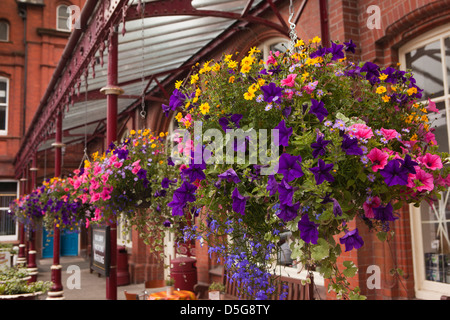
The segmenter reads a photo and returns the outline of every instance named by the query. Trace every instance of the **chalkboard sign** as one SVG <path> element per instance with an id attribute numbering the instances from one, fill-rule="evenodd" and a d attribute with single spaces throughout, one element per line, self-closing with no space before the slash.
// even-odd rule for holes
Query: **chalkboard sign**
<path id="1" fill-rule="evenodd" d="M 91 268 L 95 271 L 105 276 L 109 276 L 110 262 L 110 226 L 92 226 L 92 230 L 91 259 Z"/>

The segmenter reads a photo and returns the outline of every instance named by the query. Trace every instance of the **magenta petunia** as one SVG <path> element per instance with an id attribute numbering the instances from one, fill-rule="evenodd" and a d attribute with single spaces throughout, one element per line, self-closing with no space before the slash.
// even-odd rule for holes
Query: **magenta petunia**
<path id="1" fill-rule="evenodd" d="M 365 124 L 359 123 L 351 125 L 348 129 L 350 130 L 354 130 L 354 134 L 357 138 L 362 139 L 369 139 L 373 137 L 374 135 L 372 129 Z"/>
<path id="2" fill-rule="evenodd" d="M 373 172 L 377 172 L 379 169 L 383 169 L 386 166 L 389 155 L 386 153 L 382 151 L 377 148 L 373 148 L 369 153 L 367 156 L 371 161 L 373 164 L 372 168 Z"/>
<path id="3" fill-rule="evenodd" d="M 409 177 L 408 183 L 408 187 L 415 187 L 419 192 L 424 191 L 432 191 L 434 188 L 434 179 L 432 174 L 425 171 L 419 168 L 416 169 L 416 174 L 411 174 Z"/>
<path id="4" fill-rule="evenodd" d="M 441 169 L 443 167 L 441 159 L 439 155 L 435 154 L 435 155 L 428 153 L 423 156 L 417 157 L 417 161 L 421 164 L 422 164 L 426 167 L 431 170 Z"/>

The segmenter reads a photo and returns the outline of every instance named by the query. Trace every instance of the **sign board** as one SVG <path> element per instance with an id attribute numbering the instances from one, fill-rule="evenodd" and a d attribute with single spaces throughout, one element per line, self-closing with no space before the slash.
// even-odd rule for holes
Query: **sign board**
<path id="1" fill-rule="evenodd" d="M 91 268 L 95 271 L 105 276 L 109 276 L 110 262 L 110 226 L 92 226 L 91 253 Z"/>

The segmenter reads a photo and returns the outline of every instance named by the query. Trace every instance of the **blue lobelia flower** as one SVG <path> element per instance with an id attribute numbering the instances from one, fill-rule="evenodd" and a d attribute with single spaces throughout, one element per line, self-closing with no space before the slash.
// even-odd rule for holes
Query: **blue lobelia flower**
<path id="1" fill-rule="evenodd" d="M 239 192 L 239 191 L 237 187 L 233 190 L 232 194 L 232 198 L 233 202 L 232 205 L 232 209 L 236 212 L 242 214 L 240 215 L 245 215 L 245 210 L 246 202 L 247 198 L 241 195 Z"/>
<path id="2" fill-rule="evenodd" d="M 403 160 L 399 159 L 391 159 L 388 163 L 384 168 L 379 171 L 384 178 L 385 183 L 389 186 L 400 185 L 408 185 L 408 177 L 409 173 L 408 169 L 403 166 Z"/>
<path id="3" fill-rule="evenodd" d="M 364 242 L 361 236 L 359 236 L 358 230 L 356 227 L 354 230 L 347 232 L 344 236 L 340 238 L 340 243 L 345 245 L 345 251 L 351 251 L 354 247 L 354 249 L 358 249 L 362 247 L 364 244 Z"/>
<path id="4" fill-rule="evenodd" d="M 303 172 L 300 164 L 302 160 L 301 156 L 294 156 L 287 153 L 284 153 L 280 156 L 279 163 L 278 173 L 283 174 L 284 178 L 288 182 L 292 181 L 296 178 L 302 177 L 304 173 Z"/>
<path id="5" fill-rule="evenodd" d="M 326 164 L 322 159 L 318 159 L 318 165 L 319 166 L 308 169 L 314 174 L 316 183 L 318 185 L 322 184 L 325 180 L 332 182 L 334 181 L 334 177 L 332 176 L 330 172 L 334 166 L 334 164 Z"/>
<path id="6" fill-rule="evenodd" d="M 296 204 L 288 203 L 280 204 L 280 208 L 277 212 L 277 216 L 285 222 L 291 221 L 292 220 L 296 217 L 297 217 L 300 206 L 300 202 L 294 203 Z"/>
<path id="7" fill-rule="evenodd" d="M 328 112 L 324 105 L 323 101 L 318 101 L 312 98 L 311 101 L 311 107 L 309 111 L 309 113 L 316 115 L 320 122 L 322 122 L 324 118 L 328 116 Z"/>
<path id="8" fill-rule="evenodd" d="M 285 122 L 284 118 L 274 129 L 277 129 L 279 134 L 279 145 L 285 146 L 288 147 L 289 145 L 289 139 L 292 134 L 293 130 L 293 128 L 287 128 Z"/>
<path id="9" fill-rule="evenodd" d="M 309 217 L 307 213 L 302 216 L 302 217 L 298 223 L 298 228 L 300 232 L 300 236 L 302 240 L 306 242 L 306 243 L 317 244 L 318 237 L 319 233 L 317 228 L 318 226 L 319 225 L 309 220 Z"/>
<path id="10" fill-rule="evenodd" d="M 316 142 L 312 143 L 311 146 L 311 147 L 313 150 L 312 154 L 314 158 L 316 158 L 320 155 L 325 155 L 326 151 L 326 146 L 332 141 L 328 140 L 324 140 L 322 134 L 318 134 L 317 137 Z"/>
<path id="11" fill-rule="evenodd" d="M 227 182 L 232 182 L 237 183 L 241 182 L 236 172 L 231 168 L 230 168 L 223 173 L 218 175 L 218 178 L 225 180 L 229 181 Z"/>
<path id="12" fill-rule="evenodd" d="M 357 138 L 353 138 L 345 134 L 344 133 L 341 148 L 347 155 L 359 155 L 359 156 L 363 155 L 363 151 L 358 145 L 358 140 Z"/>

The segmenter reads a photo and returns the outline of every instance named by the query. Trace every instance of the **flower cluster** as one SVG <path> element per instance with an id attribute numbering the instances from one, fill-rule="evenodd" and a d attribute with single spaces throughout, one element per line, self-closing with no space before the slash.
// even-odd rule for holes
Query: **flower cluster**
<path id="1" fill-rule="evenodd" d="M 179 143 L 177 151 L 189 155 L 191 162 L 180 165 L 180 178 L 170 206 L 174 216 L 181 216 L 192 209 L 204 208 L 210 222 L 201 222 L 195 235 L 213 243 L 221 231 L 231 223 L 245 230 L 249 241 L 258 242 L 265 247 L 280 240 L 273 231 L 289 230 L 295 239 L 291 247 L 295 257 L 306 266 L 316 265 L 328 279 L 337 275 L 336 257 L 341 253 L 341 244 L 346 251 L 360 248 L 365 243 L 358 229 L 349 230 L 348 222 L 360 217 L 371 228 L 381 233 L 390 229 L 390 223 L 399 218 L 395 211 L 408 203 L 419 204 L 423 201 L 434 201 L 450 184 L 450 178 L 444 164 L 447 154 L 439 153 L 428 113 L 439 112 L 431 101 L 422 104 L 422 90 L 418 88 L 411 73 L 390 67 L 384 68 L 370 62 L 354 63 L 346 59 L 346 52 L 354 50 L 352 41 L 341 44 L 335 41 L 329 48 L 320 47 L 320 39 L 316 38 L 306 43 L 300 40 L 296 43 L 294 52 L 271 52 L 266 62 L 259 59 L 259 50 L 254 48 L 239 61 L 231 55 L 226 55 L 218 62 L 208 61 L 187 79 L 177 82 L 169 106 L 162 105 L 167 116 L 174 112 L 181 128 L 190 133 Z M 204 140 L 193 128 L 195 123 L 200 123 L 204 132 L 215 129 L 224 134 L 226 143 L 232 141 L 234 161 L 226 161 L 227 155 L 217 152 L 218 141 Z M 247 247 L 236 241 L 230 241 L 229 247 L 248 253 Z M 249 135 L 244 139 L 234 141 L 231 133 L 240 130 Z M 262 139 L 264 129 L 277 133 L 267 140 Z M 258 263 L 265 271 L 269 264 L 262 257 Z M 252 148 L 260 141 L 268 142 L 273 148 L 268 151 L 265 144 Z M 256 154 L 261 162 L 256 163 L 249 161 Z M 193 161 L 199 154 L 203 156 L 202 161 Z M 235 261 L 230 267 L 238 269 L 239 263 Z"/>

